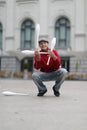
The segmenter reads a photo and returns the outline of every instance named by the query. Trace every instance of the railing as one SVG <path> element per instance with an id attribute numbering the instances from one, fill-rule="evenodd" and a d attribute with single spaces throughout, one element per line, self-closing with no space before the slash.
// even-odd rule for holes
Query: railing
<path id="1" fill-rule="evenodd" d="M 24 78 L 24 72 L 19 72 L 21 71 L 16 72 L 4 71 L 0 71 L 0 78 Z M 32 74 L 32 72 L 27 72 L 27 74 L 28 76 L 26 77 L 31 78 Z"/>
<path id="2" fill-rule="evenodd" d="M 0 71 L 0 78 L 19 78 L 24 79 L 25 73 L 26 72 L 19 72 L 21 71 L 16 72 L 4 71 Z M 83 80 L 87 81 L 87 73 L 82 73 L 80 74 L 76 72 L 69 72 L 66 76 L 66 80 Z M 32 75 L 32 72 L 27 72 L 26 75 L 27 73 L 27 78 L 30 79 L 31 79 Z"/>

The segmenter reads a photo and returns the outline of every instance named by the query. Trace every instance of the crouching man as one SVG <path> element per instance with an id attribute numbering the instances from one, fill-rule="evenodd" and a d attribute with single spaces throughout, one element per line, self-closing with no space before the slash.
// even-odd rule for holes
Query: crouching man
<path id="1" fill-rule="evenodd" d="M 52 50 L 48 47 L 49 43 L 48 40 L 44 39 L 42 39 L 37 43 L 39 43 L 40 51 L 36 50 L 35 49 L 34 58 L 34 65 L 35 69 L 39 69 L 39 71 L 33 72 L 32 77 L 32 78 L 38 89 L 38 93 L 37 96 L 42 96 L 47 92 L 47 88 L 44 84 L 43 81 L 50 81 L 54 80 L 55 82 L 55 83 L 52 89 L 53 89 L 53 92 L 55 96 L 59 97 L 60 95 L 60 94 L 59 90 L 62 84 L 65 80 L 66 74 L 67 74 L 67 70 L 65 68 L 61 68 L 61 60 L 57 50 L 54 50 L 50 51 Z M 47 62 L 50 55 L 50 60 L 48 65 Z"/>

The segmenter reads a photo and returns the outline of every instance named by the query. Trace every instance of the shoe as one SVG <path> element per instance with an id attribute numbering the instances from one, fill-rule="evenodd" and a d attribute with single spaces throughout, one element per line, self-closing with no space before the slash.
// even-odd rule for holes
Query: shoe
<path id="1" fill-rule="evenodd" d="M 46 89 L 44 92 L 40 92 L 36 95 L 39 96 L 43 96 L 47 91 Z"/>
<path id="2" fill-rule="evenodd" d="M 58 97 L 60 96 L 60 92 L 55 90 L 55 88 L 53 86 L 54 95 Z"/>

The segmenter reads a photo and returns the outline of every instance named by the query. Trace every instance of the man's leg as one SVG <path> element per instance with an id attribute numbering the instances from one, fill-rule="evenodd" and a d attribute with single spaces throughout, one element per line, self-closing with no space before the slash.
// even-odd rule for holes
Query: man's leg
<path id="1" fill-rule="evenodd" d="M 53 89 L 55 96 L 59 96 L 60 95 L 59 90 L 62 84 L 65 80 L 67 72 L 67 70 L 63 68 L 60 68 L 60 69 L 56 71 L 56 75 L 55 80 L 56 78 L 55 85 L 54 84 Z"/>
<path id="2" fill-rule="evenodd" d="M 39 93 L 41 93 L 41 97 L 42 96 L 46 93 L 47 89 L 46 87 L 43 83 L 44 80 L 45 82 L 46 78 L 46 74 L 43 72 L 35 72 L 32 74 L 32 78 L 38 89 Z"/>
<path id="3" fill-rule="evenodd" d="M 58 70 L 50 73 L 39 72 L 35 72 L 32 74 L 32 78 L 38 89 L 39 93 L 43 93 L 47 91 L 47 89 L 45 85 L 44 86 L 43 81 L 49 81 L 54 80 L 55 82 L 55 84 L 53 88 L 54 91 L 58 92 L 61 85 L 64 81 L 66 76 L 67 71 L 65 71 L 67 70 L 62 68 Z"/>

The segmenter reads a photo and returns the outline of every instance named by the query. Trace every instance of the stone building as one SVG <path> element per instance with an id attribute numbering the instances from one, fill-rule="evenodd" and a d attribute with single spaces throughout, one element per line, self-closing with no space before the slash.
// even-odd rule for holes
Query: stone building
<path id="1" fill-rule="evenodd" d="M 23 63 L 27 61 L 29 65 L 29 67 L 28 71 L 32 72 L 33 70 L 33 55 L 27 56 L 22 56 L 21 54 L 21 50 L 27 50 L 25 49 L 34 50 L 35 48 L 35 26 L 38 22 L 39 23 L 41 28 L 40 33 L 41 36 L 48 37 L 48 38 L 51 43 L 52 38 L 55 37 L 57 39 L 55 48 L 59 51 L 62 61 L 62 63 L 63 67 L 67 68 L 68 71 L 73 72 L 79 72 L 83 73 L 87 72 L 87 7 L 87 0 L 0 0 L 0 70 L 3 71 L 22 71 L 24 70 Z"/>

